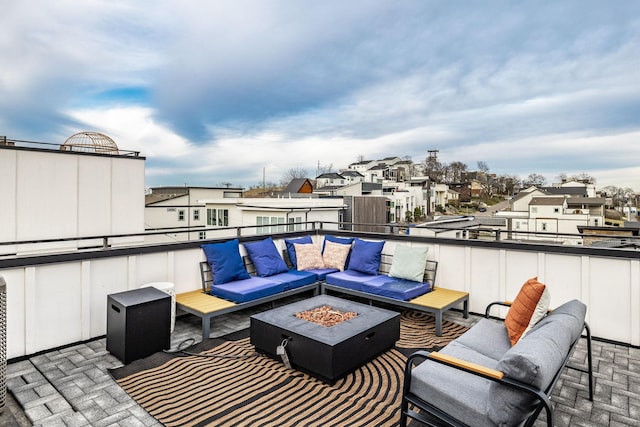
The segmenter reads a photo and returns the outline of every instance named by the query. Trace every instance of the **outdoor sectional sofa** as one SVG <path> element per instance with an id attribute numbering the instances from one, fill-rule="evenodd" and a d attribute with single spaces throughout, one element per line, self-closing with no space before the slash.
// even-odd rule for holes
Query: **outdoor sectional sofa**
<path id="1" fill-rule="evenodd" d="M 528 326 L 529 330 L 513 343 L 514 336 L 505 323 L 488 318 L 491 307 L 497 305 L 509 306 L 513 303 L 493 303 L 488 306 L 484 318 L 465 333 L 438 352 L 419 351 L 409 357 L 406 367 L 401 408 L 401 426 L 406 426 L 408 416 L 430 425 L 441 425 L 506 426 L 533 425 L 542 410 L 546 411 L 546 425 L 553 426 L 553 410 L 549 397 L 565 366 L 587 373 L 589 399 L 593 401 L 593 379 L 590 332 L 585 320 L 586 306 L 577 300 L 572 300 L 555 309 L 538 321 Z M 584 329 L 586 331 L 587 347 L 587 369 L 567 365 Z"/>
<path id="2" fill-rule="evenodd" d="M 468 293 L 441 288 L 434 288 L 437 266 L 437 261 L 426 261 L 426 248 L 411 248 L 407 245 L 397 244 L 393 256 L 381 254 L 385 241 L 370 241 L 326 235 L 322 241 L 314 243 L 310 236 L 286 240 L 282 256 L 270 237 L 259 241 L 243 243 L 247 256 L 240 256 L 240 244 L 237 239 L 221 243 L 202 245 L 207 261 L 200 262 L 202 289 L 176 295 L 176 305 L 179 310 L 201 317 L 203 340 L 209 337 L 211 319 L 220 315 L 306 292 L 316 294 L 329 292 L 348 294 L 405 308 L 433 313 L 436 319 L 436 333 L 440 336 L 442 329 L 442 313 L 455 306 L 463 305 L 464 316 L 468 317 Z"/>

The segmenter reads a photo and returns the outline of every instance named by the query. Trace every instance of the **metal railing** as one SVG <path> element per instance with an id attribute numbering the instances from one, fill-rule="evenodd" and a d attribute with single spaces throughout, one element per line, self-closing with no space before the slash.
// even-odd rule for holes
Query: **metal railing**
<path id="1" fill-rule="evenodd" d="M 5 136 L 0 136 L 0 147 L 7 147 L 24 148 L 46 150 L 71 151 L 70 147 L 65 147 L 64 144 L 50 143 L 34 141 L 21 140 L 9 139 Z M 106 154 L 129 157 L 139 157 L 141 152 L 135 151 L 118 149 L 117 154 Z M 94 155 L 105 155 L 105 153 L 95 152 L 89 152 L 82 150 L 84 151 L 72 151 L 76 154 L 80 153 Z"/>

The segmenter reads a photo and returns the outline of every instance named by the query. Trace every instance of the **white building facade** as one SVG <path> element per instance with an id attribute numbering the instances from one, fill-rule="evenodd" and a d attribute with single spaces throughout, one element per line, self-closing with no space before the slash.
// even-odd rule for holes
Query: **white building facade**
<path id="1" fill-rule="evenodd" d="M 144 182 L 145 158 L 134 154 L 103 154 L 55 149 L 56 145 L 49 144 L 43 149 L 17 146 L 0 146 L 0 192 L 3 206 L 0 212 L 0 255 L 20 254 L 99 247 L 103 245 L 103 239 L 86 239 L 95 236 L 138 234 L 144 232 Z M 109 245 L 130 244 L 140 240 L 140 236 L 109 239 Z M 68 241 L 43 242 L 42 240 L 64 238 Z M 7 244 L 8 243 L 29 241 L 34 243 Z"/>

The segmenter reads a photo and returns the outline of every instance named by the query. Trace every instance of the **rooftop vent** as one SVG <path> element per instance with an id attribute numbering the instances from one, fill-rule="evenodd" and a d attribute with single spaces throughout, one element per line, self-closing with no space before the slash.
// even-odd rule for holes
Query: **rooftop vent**
<path id="1" fill-rule="evenodd" d="M 69 137 L 61 147 L 61 150 L 66 151 L 71 151 L 93 153 L 119 155 L 119 150 L 115 142 L 109 137 L 101 133 L 95 132 L 80 132 Z"/>

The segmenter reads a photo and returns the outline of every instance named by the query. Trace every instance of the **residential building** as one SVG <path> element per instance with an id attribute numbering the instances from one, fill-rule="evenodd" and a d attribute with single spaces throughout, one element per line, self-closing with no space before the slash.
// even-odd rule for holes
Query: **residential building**
<path id="1" fill-rule="evenodd" d="M 544 194 L 541 190 L 534 189 L 520 194 L 509 202 L 511 210 L 498 212 L 494 216 L 508 219 L 508 229 L 514 233 L 510 236 L 515 239 L 554 241 L 570 244 L 582 244 L 582 239 L 577 235 L 579 226 L 600 226 L 604 224 L 605 218 L 605 198 L 570 197 L 566 195 L 560 196 L 552 196 Z"/>
<path id="2" fill-rule="evenodd" d="M 364 180 L 364 175 L 357 171 L 347 169 L 340 172 L 340 174 L 346 182 L 344 184 L 348 184 L 360 182 Z"/>
<path id="3" fill-rule="evenodd" d="M 213 226 L 229 226 L 229 216 L 227 211 L 209 207 L 200 200 L 215 199 L 225 199 L 234 201 L 242 197 L 242 188 L 220 187 L 191 187 L 169 186 L 151 188 L 150 193 L 146 195 L 144 212 L 145 220 L 145 229 L 150 232 L 164 231 L 164 234 L 151 234 L 146 238 L 147 242 L 159 242 L 168 240 L 184 240 L 203 239 L 207 238 L 207 232 L 203 229 Z M 195 231 L 188 233 L 182 233 L 179 229 L 190 229 Z"/>
<path id="4" fill-rule="evenodd" d="M 287 196 L 299 194 L 305 194 L 307 195 L 313 193 L 313 185 L 308 178 L 299 178 L 295 179 L 292 179 L 285 189 L 282 191 L 282 195 Z"/>
<path id="5" fill-rule="evenodd" d="M 321 221 L 338 223 L 344 214 L 345 205 L 341 198 L 321 198 L 307 193 L 305 197 L 271 197 L 249 198 L 242 197 L 242 188 L 196 187 L 154 187 L 148 198 L 149 202 L 145 209 L 145 219 L 148 231 L 164 231 L 147 237 L 147 242 L 201 240 L 233 235 L 232 227 L 254 227 L 251 232 L 256 233 L 273 233 L 306 229 L 306 222 Z M 178 188 L 183 194 L 172 194 Z M 179 228 L 189 229 L 188 234 Z"/>
<path id="6" fill-rule="evenodd" d="M 370 168 L 377 165 L 379 161 L 371 160 L 363 160 L 358 162 L 350 164 L 347 169 L 362 173 L 369 169 Z"/>
<path id="7" fill-rule="evenodd" d="M 354 183 L 361 182 L 364 180 L 364 176 L 360 172 L 353 170 L 344 170 L 339 173 L 335 172 L 326 173 L 319 175 L 316 179 L 316 188 L 319 189 L 325 187 L 335 187 L 353 184 Z"/>
<path id="8" fill-rule="evenodd" d="M 106 152 L 92 151 L 88 145 L 83 152 L 61 144 L 30 143 L 8 140 L 6 144 L 0 144 L 0 193 L 2 197 L 2 208 L 0 212 L 0 255 L 39 253 L 46 251 L 77 250 L 104 246 L 103 239 L 95 236 L 137 234 L 144 232 L 144 181 L 145 159 L 136 152 L 117 149 Z M 112 238 L 108 245 L 129 244 L 139 240 L 140 236 Z"/>
<path id="9" fill-rule="evenodd" d="M 316 177 L 316 189 L 320 189 L 326 186 L 340 186 L 347 185 L 347 180 L 342 174 L 334 172 L 324 173 Z"/>
<path id="10" fill-rule="evenodd" d="M 473 198 L 477 198 L 482 196 L 485 190 L 485 188 L 482 183 L 483 182 L 473 179 L 464 182 L 448 183 L 449 188 L 455 190 L 459 195 L 459 200 L 462 202 L 471 202 Z"/>

